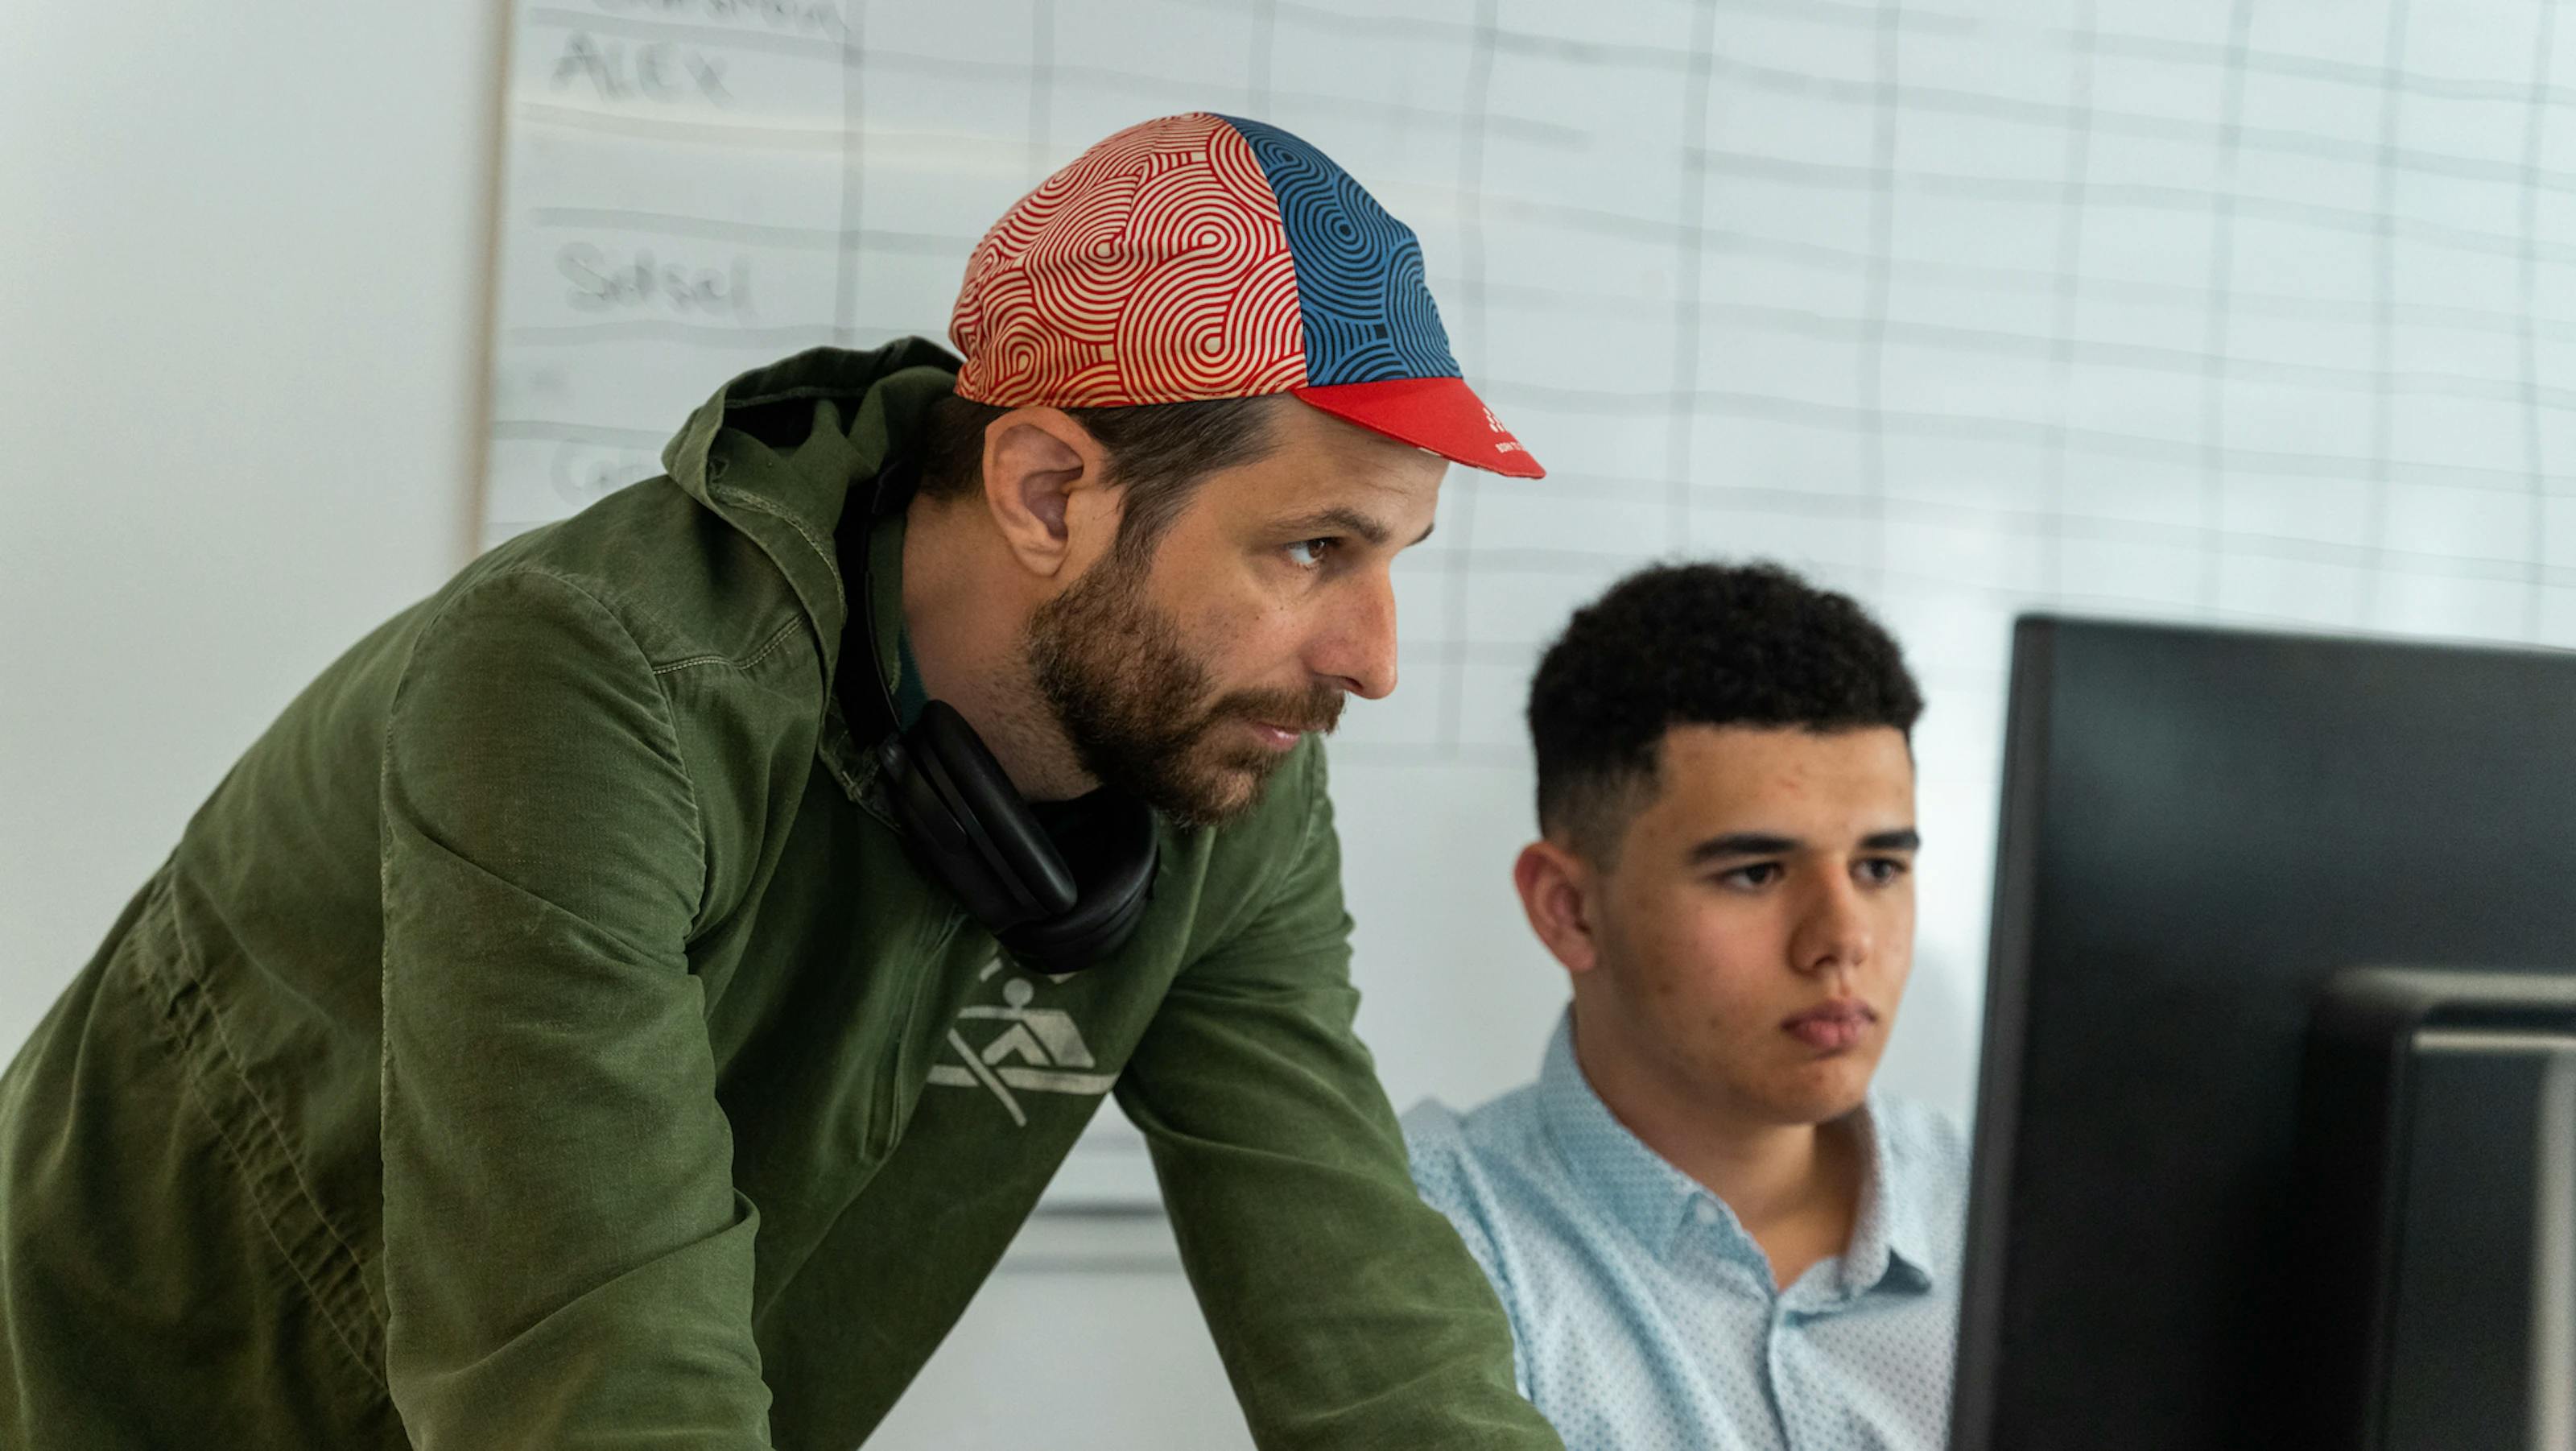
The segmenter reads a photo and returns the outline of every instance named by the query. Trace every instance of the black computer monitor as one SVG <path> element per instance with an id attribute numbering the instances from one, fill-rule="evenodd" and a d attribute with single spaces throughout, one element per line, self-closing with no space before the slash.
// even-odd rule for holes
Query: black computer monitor
<path id="1" fill-rule="evenodd" d="M 2480 1451 L 2574 1445 L 2576 1324 L 2570 1249 L 2576 1164 L 2576 796 L 2576 654 L 2034 618 L 2017 626 L 1953 1433 L 1959 1451 L 2236 1451 L 2303 1446 Z"/>

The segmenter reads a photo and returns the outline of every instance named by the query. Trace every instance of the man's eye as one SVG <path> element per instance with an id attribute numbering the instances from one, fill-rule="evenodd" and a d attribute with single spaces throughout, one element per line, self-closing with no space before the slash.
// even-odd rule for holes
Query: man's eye
<path id="1" fill-rule="evenodd" d="M 1778 880 L 1784 870 L 1776 861 L 1751 864 L 1729 870 L 1721 874 L 1720 880 L 1732 885 L 1757 888 Z"/>
<path id="2" fill-rule="evenodd" d="M 1863 880 L 1875 885 L 1885 885 L 1904 875 L 1908 869 L 1908 864 L 1897 858 L 1874 858 L 1864 860 L 1857 864 L 1856 870 Z"/>
<path id="3" fill-rule="evenodd" d="M 1288 546 L 1286 551 L 1291 562 L 1302 568 L 1310 569 L 1319 567 L 1339 541 L 1329 538 L 1317 538 L 1301 541 Z"/>

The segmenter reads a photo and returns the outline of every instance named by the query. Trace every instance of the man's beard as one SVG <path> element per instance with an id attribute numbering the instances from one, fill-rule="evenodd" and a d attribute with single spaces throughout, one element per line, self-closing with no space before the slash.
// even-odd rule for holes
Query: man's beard
<path id="1" fill-rule="evenodd" d="M 1331 731 L 1345 702 L 1341 690 L 1320 683 L 1310 691 L 1242 691 L 1215 698 L 1209 672 L 1185 651 L 1174 620 L 1145 598 L 1145 565 L 1114 552 L 1032 616 L 1025 643 L 1034 680 L 1085 770 L 1104 784 L 1133 795 L 1181 826 L 1218 825 L 1251 811 L 1287 753 L 1217 735 L 1232 722 L 1258 721 L 1298 731 Z"/>

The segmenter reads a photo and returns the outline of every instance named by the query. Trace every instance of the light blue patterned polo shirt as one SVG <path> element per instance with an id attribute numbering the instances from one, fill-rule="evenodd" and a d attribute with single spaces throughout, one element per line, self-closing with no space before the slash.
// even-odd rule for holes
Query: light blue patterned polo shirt
<path id="1" fill-rule="evenodd" d="M 1462 1116 L 1428 1101 L 1403 1118 L 1415 1178 L 1426 1200 L 1449 1216 L 1497 1289 L 1514 1328 L 1521 1388 L 1576 1451 L 1940 1451 L 1947 1438 L 1968 1161 L 1966 1137 L 1938 1111 L 1874 1093 L 1861 1114 L 1870 1166 L 1847 1253 L 1815 1264 L 1786 1290 L 1775 1290 L 1767 1259 L 1725 1204 L 1629 1133 L 1591 1089 L 1573 1054 L 1569 1019 L 1559 1021 L 1537 1081 Z"/>

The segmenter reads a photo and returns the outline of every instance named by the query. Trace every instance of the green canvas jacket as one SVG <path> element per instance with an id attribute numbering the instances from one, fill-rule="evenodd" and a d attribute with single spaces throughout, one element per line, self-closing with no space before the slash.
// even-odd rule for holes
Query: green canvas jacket
<path id="1" fill-rule="evenodd" d="M 1140 930 L 1111 960 L 1064 980 L 1025 973 L 909 862 L 831 691 L 851 613 L 833 547 L 846 510 L 953 374 L 945 352 L 911 339 L 871 353 L 816 350 L 737 378 L 686 422 L 656 478 L 496 548 L 331 665 L 237 764 L 0 1081 L 0 1436 L 8 1447 L 829 1448 L 859 1444 L 952 1326 L 1108 1090 L 1146 1134 L 1187 1269 L 1258 1443 L 1276 1448 L 1554 1448 L 1557 1440 L 1515 1390 L 1507 1322 L 1446 1221 L 1415 1199 L 1396 1129 L 1359 1040 L 1324 759 L 1308 742 L 1239 825 L 1164 833 L 1154 898 Z M 900 516 L 867 538 L 888 662 L 900 622 Z"/>

